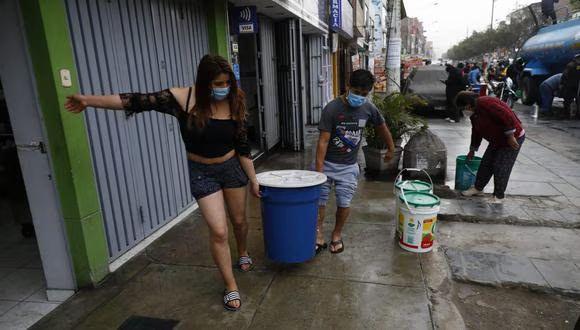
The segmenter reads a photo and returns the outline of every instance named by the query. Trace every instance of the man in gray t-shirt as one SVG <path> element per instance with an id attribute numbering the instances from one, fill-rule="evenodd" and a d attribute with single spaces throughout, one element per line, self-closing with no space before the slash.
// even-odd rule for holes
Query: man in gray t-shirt
<path id="1" fill-rule="evenodd" d="M 319 125 L 319 131 L 330 132 L 330 139 L 326 153 L 325 160 L 337 164 L 351 165 L 357 163 L 357 156 L 362 138 L 363 130 L 368 123 L 378 127 L 386 122 L 375 106 L 371 103 L 367 102 L 356 108 L 351 107 L 340 97 L 327 104 L 322 113 Z"/>
<path id="2" fill-rule="evenodd" d="M 359 172 L 359 167 L 356 161 L 362 138 L 364 127 L 369 124 L 373 125 L 388 147 L 388 151 L 385 157 L 387 161 L 392 158 L 394 150 L 394 144 L 388 128 L 383 118 L 376 107 L 366 99 L 374 83 L 374 76 L 368 70 L 357 70 L 352 73 L 347 94 L 341 96 L 327 104 L 323 110 L 319 126 L 320 136 L 318 141 L 315 166 L 317 171 L 322 172 L 328 177 L 328 181 L 322 186 L 319 208 L 316 248 L 317 253 L 327 247 L 322 236 L 322 229 L 325 213 L 325 208 L 332 185 L 334 185 L 337 204 L 336 221 L 330 244 L 330 252 L 335 253 L 343 252 L 342 230 L 350 212 L 350 204 L 356 191 Z"/>

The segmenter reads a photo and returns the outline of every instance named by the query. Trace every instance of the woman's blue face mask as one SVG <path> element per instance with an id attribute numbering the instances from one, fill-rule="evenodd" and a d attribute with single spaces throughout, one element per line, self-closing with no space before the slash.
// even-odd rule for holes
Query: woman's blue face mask
<path id="1" fill-rule="evenodd" d="M 228 86 L 229 87 L 215 88 L 217 87 L 212 88 L 212 96 L 215 100 L 219 101 L 224 100 L 228 96 L 230 91 L 230 87 Z"/>
<path id="2" fill-rule="evenodd" d="M 347 96 L 347 100 L 350 106 L 353 107 L 359 107 L 366 103 L 367 99 L 366 97 L 355 94 L 351 91 L 349 91 Z"/>

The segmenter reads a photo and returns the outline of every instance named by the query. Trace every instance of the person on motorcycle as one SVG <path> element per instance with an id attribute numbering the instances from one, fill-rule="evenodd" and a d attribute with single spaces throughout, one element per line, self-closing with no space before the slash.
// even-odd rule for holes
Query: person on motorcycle
<path id="1" fill-rule="evenodd" d="M 580 80 L 580 54 L 576 54 L 573 60 L 567 64 L 565 69 L 562 74 L 560 81 L 559 93 L 563 97 L 564 101 L 564 108 L 569 114 L 571 102 L 577 97 L 579 80 Z M 576 112 L 576 116 L 580 118 L 580 113 L 577 108 Z"/>
<path id="2" fill-rule="evenodd" d="M 487 81 L 490 82 L 497 80 L 497 76 L 496 68 L 490 65 L 487 71 Z"/>
<path id="3" fill-rule="evenodd" d="M 504 60 L 503 60 L 498 63 L 498 66 L 496 78 L 497 81 L 504 81 L 507 76 L 507 69 L 509 65 L 509 62 Z"/>

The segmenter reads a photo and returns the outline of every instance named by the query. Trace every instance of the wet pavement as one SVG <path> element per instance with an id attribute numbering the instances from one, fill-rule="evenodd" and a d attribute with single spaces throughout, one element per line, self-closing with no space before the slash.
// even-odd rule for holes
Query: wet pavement
<path id="1" fill-rule="evenodd" d="M 394 240 L 392 183 L 380 181 L 365 181 L 361 176 L 360 191 L 354 202 L 352 216 L 344 231 L 345 252 L 334 256 L 326 251 L 307 263 L 292 265 L 275 264 L 266 259 L 264 252 L 259 200 L 249 198 L 249 250 L 256 262 L 255 271 L 235 274 L 244 300 L 242 311 L 235 313 L 224 311 L 221 301 L 222 284 L 208 249 L 208 231 L 198 212 L 153 243 L 149 248 L 110 277 L 100 288 L 82 291 L 35 326 L 39 328 L 118 328 L 125 320 L 135 315 L 179 321 L 177 329 L 205 328 L 358 329 L 377 329 L 392 326 L 414 329 L 431 329 L 433 325 L 419 255 L 399 249 Z M 308 168 L 312 161 L 312 154 L 284 152 L 272 155 L 258 168 L 259 172 L 273 169 Z M 330 215 L 326 218 L 325 237 L 330 238 L 334 217 Z M 232 235 L 230 242 L 235 255 L 235 243 Z M 330 202 L 329 209 L 334 209 L 334 202 Z M 312 134 L 310 142 L 317 137 Z"/>
<path id="2" fill-rule="evenodd" d="M 516 288 L 523 291 L 543 292 L 537 296 L 549 299 L 566 295 L 576 301 L 580 299 L 580 223 L 580 121 L 572 119 L 532 118 L 533 108 L 516 103 L 514 110 L 522 121 L 526 132 L 526 138 L 511 176 L 507 191 L 507 197 L 503 204 L 489 203 L 489 195 L 493 190 L 493 179 L 485 190 L 487 197 L 464 198 L 457 194 L 445 194 L 441 204 L 439 235 L 440 247 L 444 250 L 451 277 L 455 282 L 475 283 L 498 288 L 511 288 L 501 290 L 501 296 Z M 458 123 L 450 123 L 438 118 L 445 117 L 438 113 L 428 120 L 430 129 L 445 142 L 448 154 L 447 187 L 454 189 L 455 161 L 456 156 L 466 154 L 469 149 L 470 135 L 470 124 L 467 118 Z M 436 101 L 433 81 L 439 74 L 437 68 L 425 68 L 416 83 L 418 91 L 430 90 L 428 96 Z M 572 328 L 565 322 L 558 327 L 554 322 L 554 328 Z M 485 140 L 478 154 L 482 155 L 486 145 Z M 445 87 L 439 87 L 439 94 L 443 95 Z M 556 101 L 554 107 L 561 107 L 561 102 Z M 498 308 L 492 304 L 484 307 Z"/>
<path id="3" fill-rule="evenodd" d="M 224 311 L 221 301 L 223 286 L 209 252 L 207 228 L 198 211 L 163 236 L 112 275 L 99 288 L 82 290 L 36 325 L 36 329 L 92 329 L 117 328 L 134 315 L 176 321 L 176 329 L 247 329 L 494 329 L 573 329 L 580 312 L 580 299 L 576 294 L 580 271 L 580 229 L 577 229 L 580 175 L 577 160 L 567 155 L 575 149 L 572 142 L 562 145 L 547 139 L 564 139 L 559 133 L 549 134 L 544 126 L 525 126 L 529 134 L 508 189 L 508 199 L 499 210 L 482 198 L 462 199 L 450 190 L 443 201 L 436 246 L 432 252 L 421 255 L 401 250 L 394 240 L 394 204 L 392 179 L 374 180 L 361 176 L 351 215 L 344 231 L 345 252 L 336 256 L 325 251 L 310 262 L 294 265 L 283 265 L 269 262 L 264 254 L 259 200 L 249 198 L 249 251 L 256 260 L 255 271 L 236 274 L 243 301 L 242 311 L 235 313 Z M 430 119 L 430 126 L 448 145 L 448 179 L 454 177 L 455 155 L 466 152 L 469 141 L 469 128 L 465 123 L 451 124 L 439 119 Z M 258 172 L 275 169 L 308 169 L 312 162 L 316 128 L 310 128 L 306 152 L 280 152 L 268 156 L 258 168 Z M 332 197 L 325 221 L 325 236 L 328 240 L 334 221 Z M 235 243 L 230 227 L 230 245 L 235 256 Z"/>

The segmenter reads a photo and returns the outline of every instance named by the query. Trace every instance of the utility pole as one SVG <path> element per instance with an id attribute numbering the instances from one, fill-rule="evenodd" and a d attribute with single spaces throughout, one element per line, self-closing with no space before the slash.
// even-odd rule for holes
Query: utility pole
<path id="1" fill-rule="evenodd" d="M 493 29 L 493 24 L 494 8 L 495 0 L 492 0 L 492 4 L 491 19 L 490 29 Z"/>
<path id="2" fill-rule="evenodd" d="M 401 91 L 400 90 L 400 77 L 401 55 L 401 43 L 402 43 L 400 30 L 401 28 L 401 19 L 400 15 L 401 9 L 401 0 L 389 0 L 391 5 L 390 8 L 391 12 L 389 14 L 390 18 L 388 24 L 388 30 L 387 34 L 388 36 L 386 54 L 386 73 L 387 77 L 386 86 L 386 95 Z"/>

